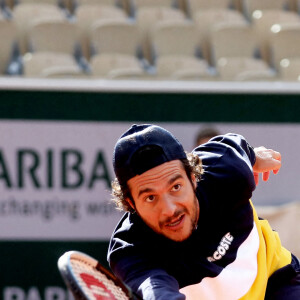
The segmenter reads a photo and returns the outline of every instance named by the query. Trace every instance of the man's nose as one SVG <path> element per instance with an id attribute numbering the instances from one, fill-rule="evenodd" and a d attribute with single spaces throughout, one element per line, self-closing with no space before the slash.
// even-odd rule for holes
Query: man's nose
<path id="1" fill-rule="evenodd" d="M 162 203 L 162 209 L 161 207 L 162 213 L 163 215 L 168 217 L 173 216 L 176 210 L 176 204 L 173 198 L 169 196 L 165 196 L 161 199 Z"/>

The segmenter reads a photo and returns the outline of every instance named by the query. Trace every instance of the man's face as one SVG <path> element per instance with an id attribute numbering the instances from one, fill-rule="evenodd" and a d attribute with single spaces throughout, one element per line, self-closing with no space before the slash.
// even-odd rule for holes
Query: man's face
<path id="1" fill-rule="evenodd" d="M 135 208 L 129 199 L 128 201 L 137 212 L 146 224 L 153 230 L 159 234 L 161 234 L 170 239 L 176 241 L 183 241 L 189 237 L 197 224 L 199 213 L 199 204 L 194 191 L 196 186 L 196 181 L 194 178 L 192 184 L 187 176 L 184 168 L 180 160 L 174 160 L 160 165 L 130 179 L 128 183 L 134 202 Z"/>

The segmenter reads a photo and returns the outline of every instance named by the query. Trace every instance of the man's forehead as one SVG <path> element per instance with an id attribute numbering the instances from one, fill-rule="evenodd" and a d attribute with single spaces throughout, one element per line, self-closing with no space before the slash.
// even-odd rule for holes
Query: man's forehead
<path id="1" fill-rule="evenodd" d="M 146 186 L 150 188 L 153 186 L 153 189 L 161 181 L 166 184 L 174 177 L 178 177 L 179 174 L 182 178 L 185 171 L 182 162 L 179 160 L 172 160 L 174 161 L 167 162 L 149 170 L 140 175 L 137 175 L 129 180 L 128 181 L 128 185 L 130 189 L 135 189 L 135 190 L 144 188 Z"/>

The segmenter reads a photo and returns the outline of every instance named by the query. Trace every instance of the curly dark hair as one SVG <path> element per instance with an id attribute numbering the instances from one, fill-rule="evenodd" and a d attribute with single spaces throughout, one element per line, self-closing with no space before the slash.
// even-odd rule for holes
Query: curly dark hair
<path id="1" fill-rule="evenodd" d="M 112 182 L 112 200 L 115 204 L 117 209 L 123 211 L 127 211 L 134 212 L 134 209 L 131 207 L 126 199 L 130 199 L 134 204 L 130 190 L 127 184 L 120 184 L 116 177 Z M 187 175 L 190 181 L 192 182 L 192 174 L 196 177 L 196 181 L 200 181 L 203 171 L 201 159 L 196 155 L 192 153 L 187 153 L 187 159 L 182 159 L 181 161 L 183 165 Z"/>

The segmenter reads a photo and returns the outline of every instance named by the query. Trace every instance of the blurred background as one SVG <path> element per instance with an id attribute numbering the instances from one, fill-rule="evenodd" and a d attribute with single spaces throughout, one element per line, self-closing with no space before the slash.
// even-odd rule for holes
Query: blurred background
<path id="1" fill-rule="evenodd" d="M 283 245 L 300 257 L 300 207 L 298 167 L 300 163 L 300 28 L 299 1 L 295 0 L 173 0 L 0 0 L 0 229 L 0 300 L 69 300 L 73 297 L 68 293 L 57 269 L 57 259 L 67 250 L 79 250 L 93 256 L 107 267 L 106 253 L 110 236 L 121 215 L 110 203 L 110 183 L 114 176 L 112 168 L 112 153 L 116 140 L 133 123 L 153 123 L 163 126 L 175 134 L 188 152 L 215 135 L 230 132 L 241 133 L 253 147 L 264 146 L 281 152 L 283 165 L 279 173 L 271 176 L 268 182 L 260 181 L 252 198 L 260 216 L 269 219 L 272 227 L 280 233 Z"/>

